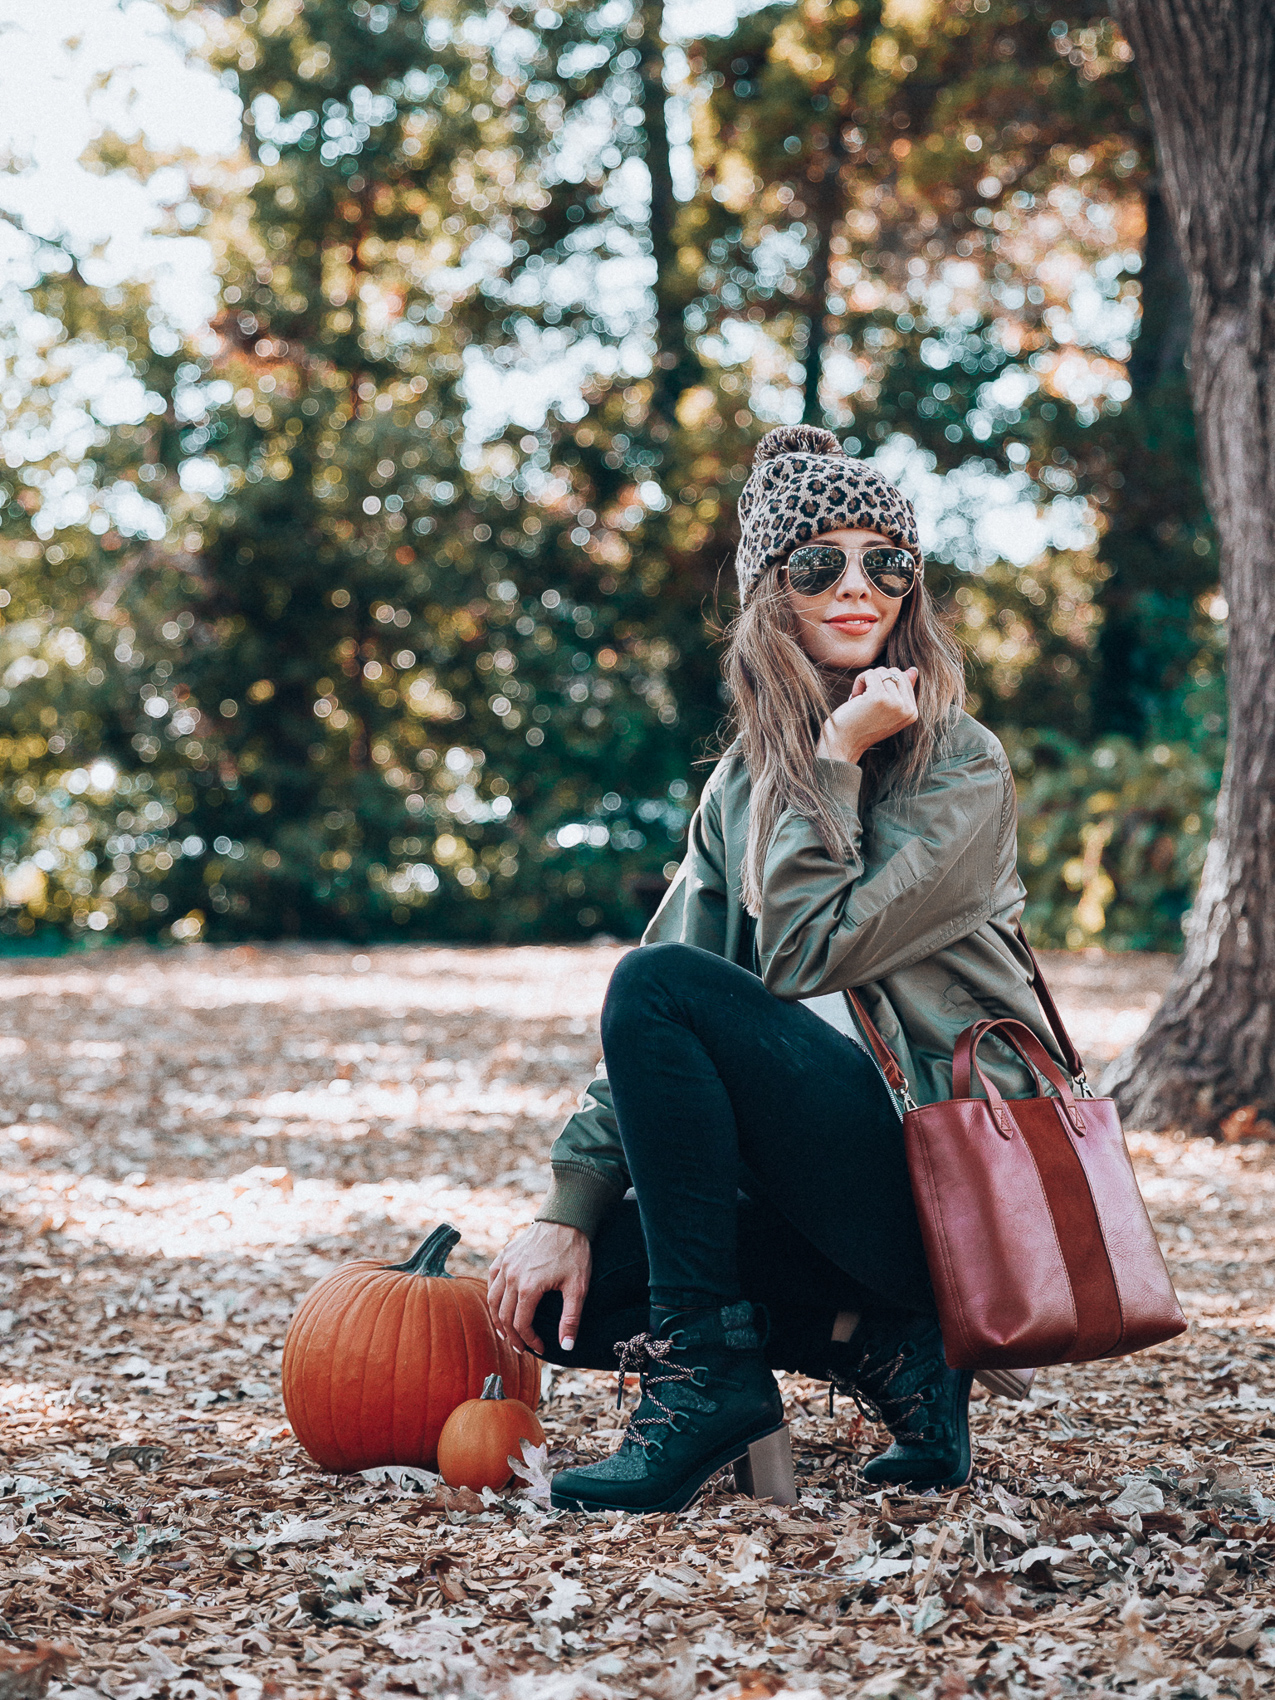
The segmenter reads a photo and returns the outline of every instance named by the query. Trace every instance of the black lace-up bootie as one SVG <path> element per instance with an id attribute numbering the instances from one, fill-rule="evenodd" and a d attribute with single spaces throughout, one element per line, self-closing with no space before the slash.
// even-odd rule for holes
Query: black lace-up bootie
<path id="1" fill-rule="evenodd" d="M 973 1372 L 949 1369 L 938 1324 L 933 1318 L 896 1313 L 864 1316 L 848 1342 L 832 1345 L 831 1381 L 837 1390 L 854 1399 L 865 1412 L 883 1422 L 893 1436 L 893 1445 L 866 1465 L 863 1474 L 872 1485 L 899 1484 L 915 1489 L 959 1487 L 971 1474 L 971 1447 L 967 1412 Z"/>
<path id="2" fill-rule="evenodd" d="M 644 1333 L 615 1346 L 620 1362 L 619 1405 L 626 1373 L 639 1373 L 641 1396 L 618 1451 L 597 1464 L 560 1472 L 552 1482 L 552 1505 L 561 1509 L 675 1512 L 685 1508 L 714 1473 L 745 1454 L 750 1446 L 783 1427 L 783 1409 L 778 1387 L 763 1357 L 752 1305 L 744 1301 L 720 1309 L 673 1314 L 664 1319 L 657 1334 Z"/>

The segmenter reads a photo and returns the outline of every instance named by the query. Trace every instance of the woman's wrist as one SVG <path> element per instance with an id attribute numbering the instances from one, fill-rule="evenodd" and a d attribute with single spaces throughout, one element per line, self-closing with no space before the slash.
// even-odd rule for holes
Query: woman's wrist
<path id="1" fill-rule="evenodd" d="M 548 1220 L 538 1217 L 529 1225 L 527 1232 L 538 1231 L 542 1237 L 564 1245 L 589 1244 L 589 1236 L 584 1230 L 575 1224 Z"/>
<path id="2" fill-rule="evenodd" d="M 853 765 L 858 765 L 867 747 L 845 729 L 838 726 L 830 720 L 824 724 L 816 752 L 816 756 Z"/>

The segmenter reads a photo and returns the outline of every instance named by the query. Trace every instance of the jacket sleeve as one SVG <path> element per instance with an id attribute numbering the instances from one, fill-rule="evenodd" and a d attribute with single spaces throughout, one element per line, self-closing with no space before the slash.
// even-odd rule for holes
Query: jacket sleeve
<path id="1" fill-rule="evenodd" d="M 608 1211 L 622 1198 L 630 1182 L 604 1066 L 602 1062 L 579 1107 L 565 1125 L 551 1149 L 552 1185 L 536 1220 L 561 1223 L 578 1228 L 592 1238 Z M 726 935 L 727 889 L 726 862 L 715 773 L 690 824 L 687 853 L 640 943 L 683 942 L 723 955 Z"/>
<path id="2" fill-rule="evenodd" d="M 818 767 L 827 794 L 845 821 L 850 848 L 844 860 L 829 853 L 812 824 L 791 809 L 780 818 L 767 855 L 757 939 L 763 982 L 781 999 L 802 999 L 878 981 L 923 959 L 978 928 L 992 911 L 999 843 L 1006 814 L 1007 775 L 990 751 L 975 751 L 933 765 L 916 795 L 893 807 L 901 830 L 890 833 L 891 851 L 865 870 L 863 821 L 860 812 L 861 769 L 855 764 L 819 760 Z"/>
<path id="3" fill-rule="evenodd" d="M 579 1107 L 563 1127 L 551 1150 L 552 1179 L 549 1192 L 535 1219 L 576 1227 L 592 1239 L 605 1216 L 629 1187 L 629 1179 L 605 1070 L 600 1062 L 597 1075 L 584 1094 Z"/>

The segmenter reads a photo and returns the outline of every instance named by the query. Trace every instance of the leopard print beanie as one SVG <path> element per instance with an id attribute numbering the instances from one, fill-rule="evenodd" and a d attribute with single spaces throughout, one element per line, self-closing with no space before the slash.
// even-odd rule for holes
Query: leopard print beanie
<path id="1" fill-rule="evenodd" d="M 868 462 L 847 456 L 831 432 L 808 424 L 774 428 L 762 438 L 755 452 L 752 470 L 738 501 L 741 537 L 735 561 L 743 602 L 764 574 L 796 547 L 834 528 L 877 530 L 923 564 L 914 509 L 908 499 Z"/>

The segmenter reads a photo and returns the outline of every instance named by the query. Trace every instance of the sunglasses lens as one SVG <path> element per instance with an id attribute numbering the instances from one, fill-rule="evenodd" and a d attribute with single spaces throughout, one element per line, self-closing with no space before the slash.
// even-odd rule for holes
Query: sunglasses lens
<path id="1" fill-rule="evenodd" d="M 916 564 L 911 554 L 904 550 L 884 547 L 866 549 L 862 558 L 863 571 L 872 584 L 885 595 L 895 598 L 903 597 L 915 584 L 917 576 Z"/>
<path id="2" fill-rule="evenodd" d="M 794 550 L 787 560 L 787 575 L 791 587 L 801 595 L 814 595 L 823 592 L 838 582 L 846 568 L 846 556 L 841 549 L 826 545 L 809 545 Z"/>
<path id="3" fill-rule="evenodd" d="M 816 595 L 825 592 L 838 582 L 845 571 L 848 557 L 842 549 L 829 545 L 807 545 L 793 551 L 785 565 L 791 588 L 803 595 Z M 892 547 L 879 546 L 866 549 L 861 558 L 862 570 L 871 583 L 884 594 L 893 598 L 901 598 L 913 588 L 919 575 L 915 561 L 910 552 Z"/>

